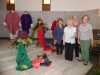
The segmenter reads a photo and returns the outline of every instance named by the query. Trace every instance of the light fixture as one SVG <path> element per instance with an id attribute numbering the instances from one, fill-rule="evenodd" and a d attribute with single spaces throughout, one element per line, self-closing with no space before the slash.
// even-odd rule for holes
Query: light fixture
<path id="1" fill-rule="evenodd" d="M 51 2 L 51 0 L 43 0 L 43 4 L 50 4 Z"/>
<path id="2" fill-rule="evenodd" d="M 42 11 L 50 11 L 51 7 L 51 0 L 42 0 Z"/>
<path id="3" fill-rule="evenodd" d="M 10 4 L 15 4 L 15 0 L 10 0 Z"/>
<path id="4" fill-rule="evenodd" d="M 6 0 L 6 6 L 7 10 L 15 10 L 15 0 Z"/>

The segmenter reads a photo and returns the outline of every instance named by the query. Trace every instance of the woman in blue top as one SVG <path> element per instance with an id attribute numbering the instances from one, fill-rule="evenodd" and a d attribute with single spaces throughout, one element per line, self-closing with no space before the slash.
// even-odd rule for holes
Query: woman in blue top
<path id="1" fill-rule="evenodd" d="M 54 32 L 54 41 L 56 45 L 57 52 L 57 56 L 58 55 L 63 53 L 63 41 L 62 43 L 63 37 L 63 20 L 61 18 L 58 20 L 58 24 Z"/>

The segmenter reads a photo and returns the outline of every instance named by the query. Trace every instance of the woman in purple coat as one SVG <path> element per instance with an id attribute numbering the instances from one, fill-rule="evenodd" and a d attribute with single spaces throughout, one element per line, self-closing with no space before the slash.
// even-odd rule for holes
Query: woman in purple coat
<path id="1" fill-rule="evenodd" d="M 30 14 L 26 11 L 22 14 L 21 19 L 21 23 L 22 31 L 27 32 L 28 35 L 29 33 L 29 31 L 31 27 L 32 22 L 32 18 Z"/>

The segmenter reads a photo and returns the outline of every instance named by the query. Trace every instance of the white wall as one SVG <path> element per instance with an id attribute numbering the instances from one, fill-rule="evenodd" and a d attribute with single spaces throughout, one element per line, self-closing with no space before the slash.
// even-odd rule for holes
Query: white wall
<path id="1" fill-rule="evenodd" d="M 26 11 L 24 10 L 33 11 L 41 11 L 41 8 L 42 0 L 15 0 L 15 9 L 21 11 Z"/>
<path id="2" fill-rule="evenodd" d="M 82 2 L 81 4 L 82 0 L 52 0 L 51 3 L 52 1 L 51 6 L 52 9 L 50 10 L 55 11 L 77 11 L 78 9 L 78 11 L 83 9 Z"/>
<path id="3" fill-rule="evenodd" d="M 52 0 L 52 4 L 51 2 L 52 6 L 50 7 L 52 7 L 52 11 L 84 11 L 88 10 L 97 9 L 99 8 L 100 10 L 100 0 Z"/>
<path id="4" fill-rule="evenodd" d="M 87 10 L 92 9 L 100 9 L 100 0 L 84 0 L 86 3 L 85 9 Z M 85 3 L 84 2 L 84 4 L 85 4 Z"/>
<path id="5" fill-rule="evenodd" d="M 79 11 L 88 10 L 100 8 L 100 0 L 51 0 L 51 11 Z M 15 1 L 16 9 L 16 10 L 23 11 L 23 10 L 36 11 L 41 11 L 42 7 L 42 0 L 17 0 Z"/>

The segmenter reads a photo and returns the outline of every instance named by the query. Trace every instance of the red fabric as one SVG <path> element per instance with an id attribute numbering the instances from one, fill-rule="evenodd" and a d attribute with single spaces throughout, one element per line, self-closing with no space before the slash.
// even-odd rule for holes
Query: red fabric
<path id="1" fill-rule="evenodd" d="M 45 36 L 44 37 L 45 31 L 45 29 L 42 24 L 41 26 L 39 26 L 38 30 L 38 34 L 37 35 L 39 44 L 40 44 L 44 51 L 49 52 L 51 53 L 53 49 L 52 48 L 48 48 L 46 45 Z"/>
<path id="2" fill-rule="evenodd" d="M 28 36 L 27 32 L 20 32 L 19 35 L 21 38 L 26 39 L 28 38 Z"/>
<path id="3" fill-rule="evenodd" d="M 38 41 L 44 50 L 46 49 L 46 44 L 44 34 L 45 34 L 44 31 L 44 27 L 42 25 L 38 28 L 38 32 L 37 37 L 38 37 Z"/>
<path id="4" fill-rule="evenodd" d="M 51 29 L 52 31 L 53 32 L 57 26 L 57 21 L 55 19 L 52 23 Z"/>
<path id="5" fill-rule="evenodd" d="M 16 12 L 12 13 L 10 12 L 6 15 L 5 22 L 7 23 L 7 27 L 10 33 L 15 34 L 16 34 L 16 30 L 17 32 L 19 28 L 19 21 L 20 19 L 17 13 Z"/>
<path id="6" fill-rule="evenodd" d="M 49 54 L 51 54 L 53 50 L 53 48 L 46 48 L 44 52 L 44 53 Z"/>
<path id="7" fill-rule="evenodd" d="M 39 68 L 41 63 L 44 63 L 44 60 L 39 58 L 34 59 L 32 60 L 32 64 L 33 68 L 34 68 L 38 69 Z"/>

